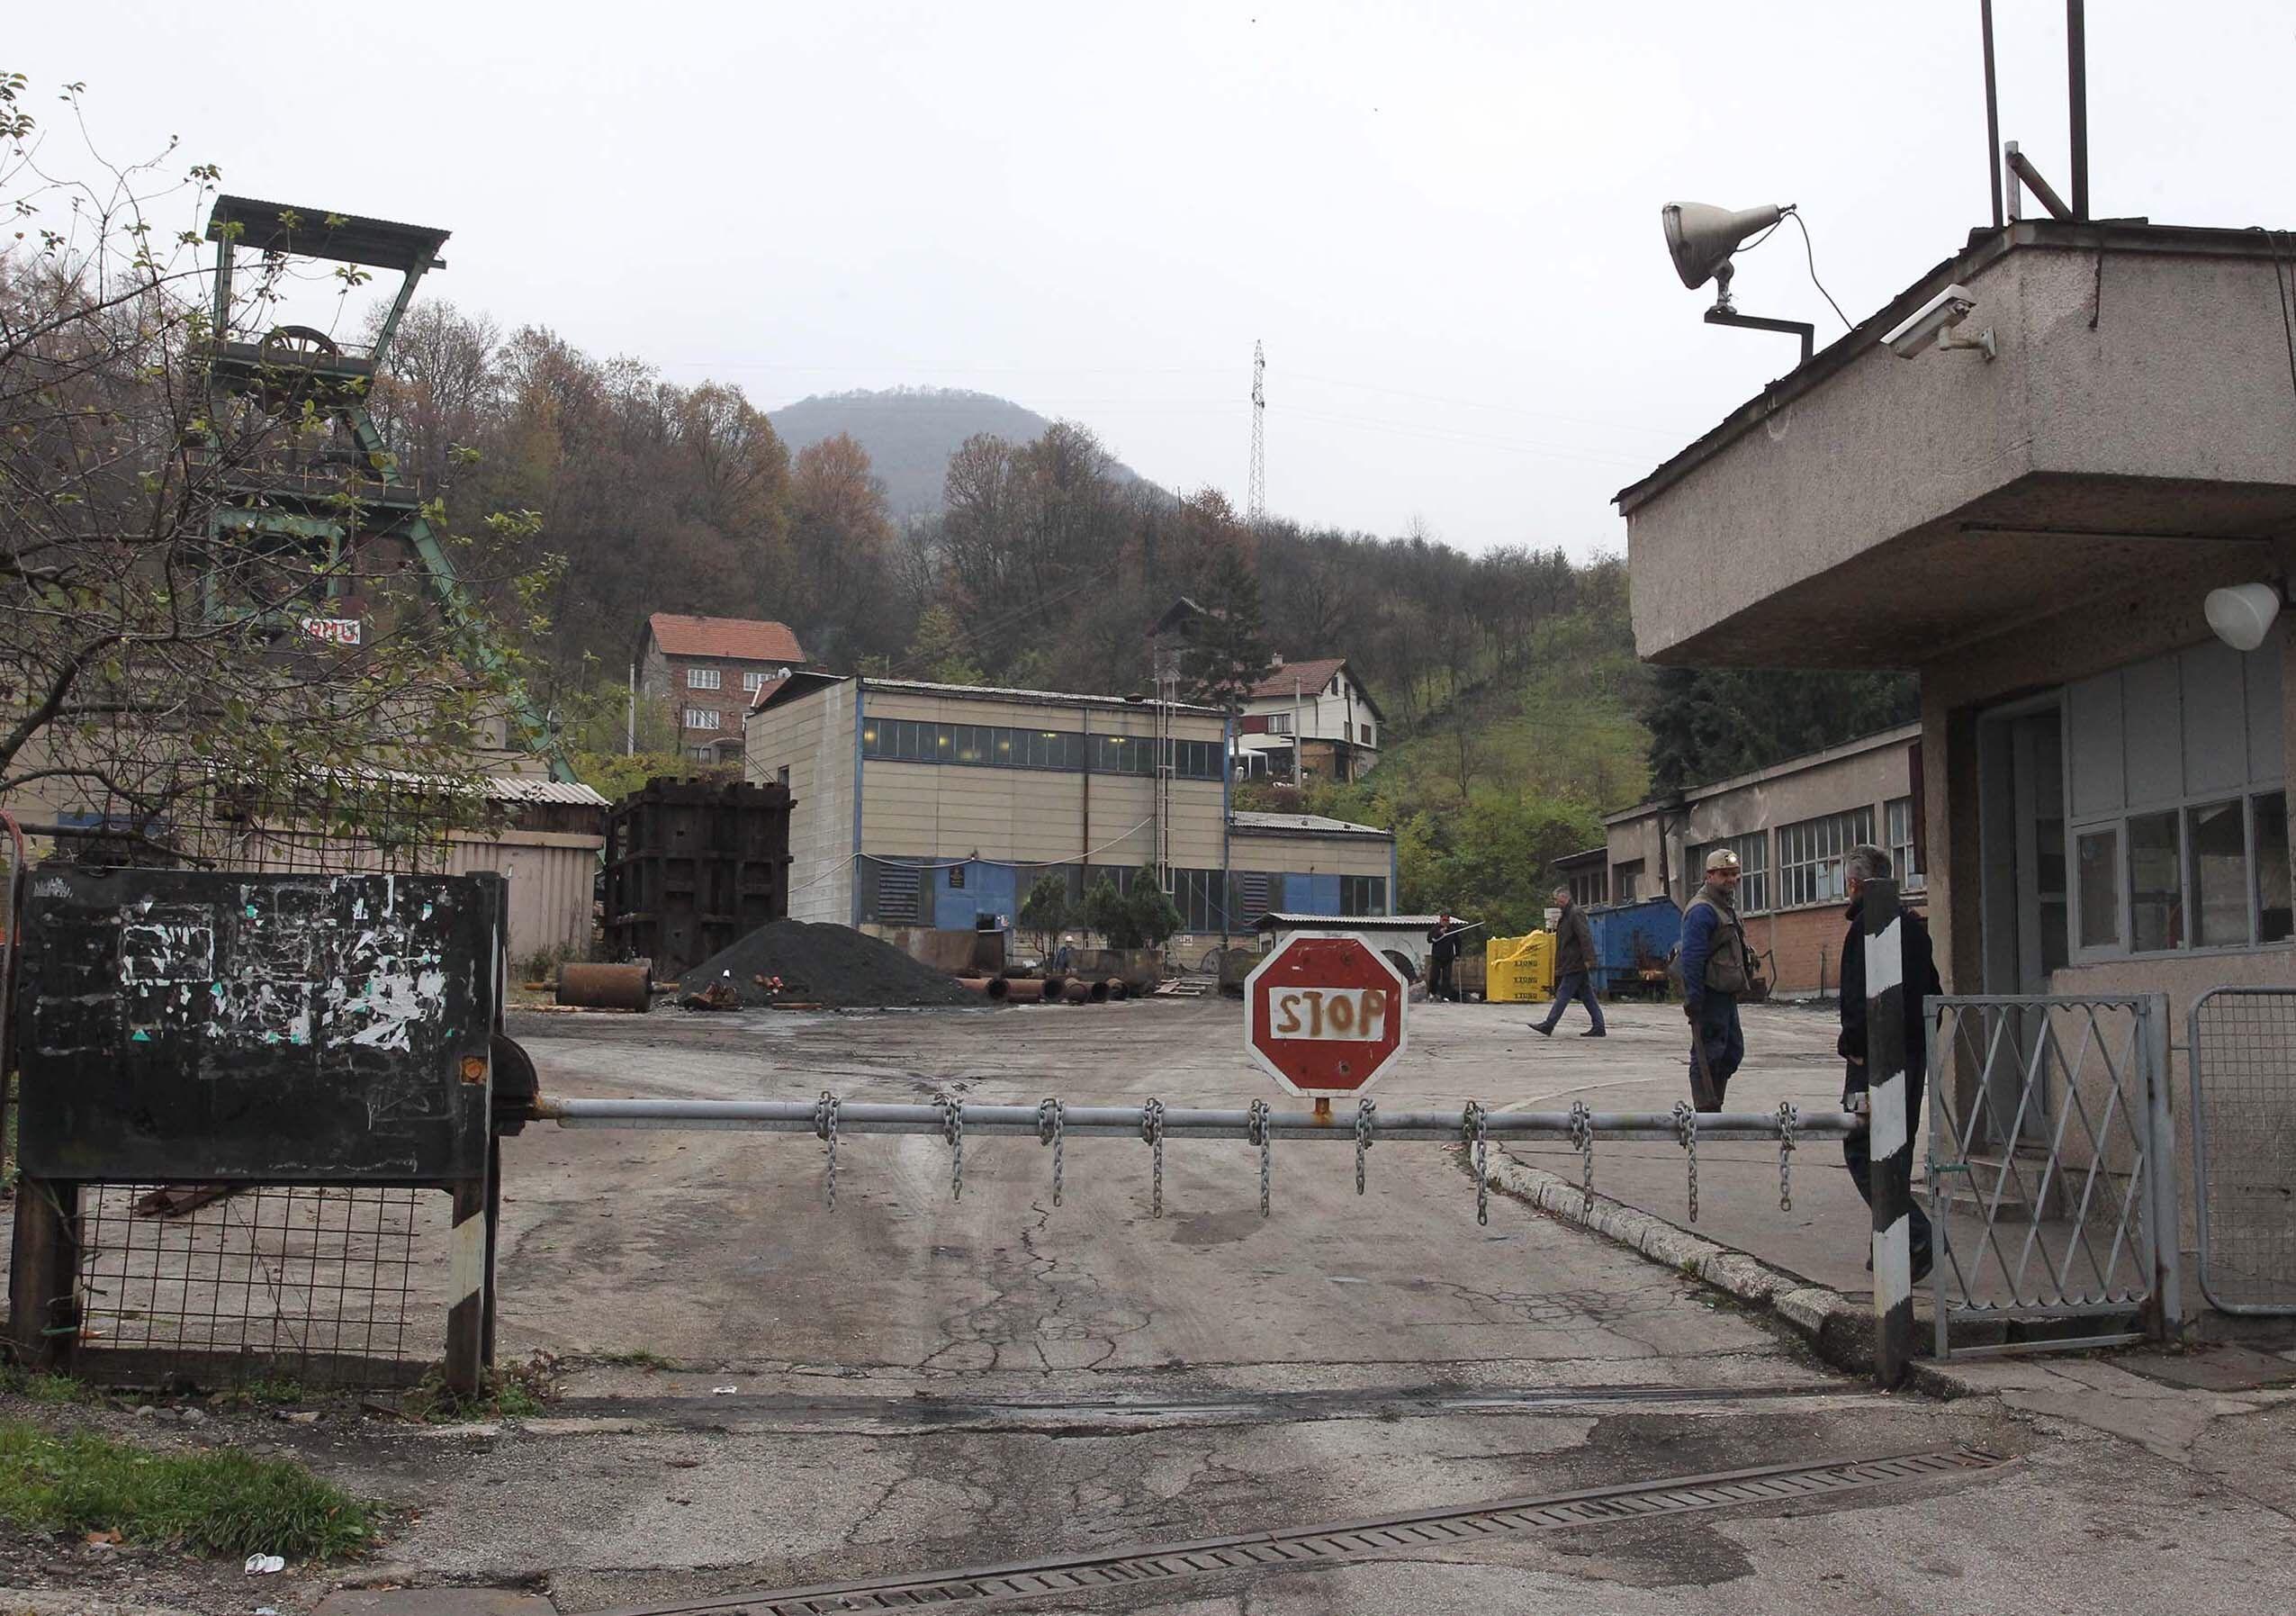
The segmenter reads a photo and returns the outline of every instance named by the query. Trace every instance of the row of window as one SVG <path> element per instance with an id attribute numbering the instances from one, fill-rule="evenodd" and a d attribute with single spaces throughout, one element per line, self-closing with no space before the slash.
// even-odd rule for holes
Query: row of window
<path id="1" fill-rule="evenodd" d="M 724 714 L 720 709 L 689 707 L 684 709 L 683 727 L 690 730 L 719 730 L 722 727 Z"/>
<path id="2" fill-rule="evenodd" d="M 698 691 L 715 691 L 722 689 L 722 671 L 715 668 L 691 667 L 686 670 L 687 689 Z M 749 671 L 742 673 L 742 688 L 746 692 L 753 695 L 762 691 L 765 676 L 761 671 Z"/>
<path id="3" fill-rule="evenodd" d="M 1846 855 L 1857 844 L 1882 845 L 1890 853 L 1901 891 L 1919 890 L 1925 883 L 1918 870 L 1911 797 L 1893 799 L 1883 806 L 1886 843 L 1876 843 L 1874 809 L 1867 807 L 1793 823 L 1776 829 L 1775 887 L 1770 861 L 1770 831 L 1756 831 L 1701 844 L 1689 850 L 1689 870 L 1694 881 L 1715 850 L 1727 849 L 1738 856 L 1742 874 L 1737 903 L 1742 914 L 1841 902 L 1846 899 Z M 1622 882 L 1621 902 L 1632 897 Z"/>
<path id="4" fill-rule="evenodd" d="M 1243 932 L 1272 907 L 1289 879 L 1283 874 L 1175 868 L 1172 899 L 1183 916 L 1183 930 L 1199 934 Z M 968 867 L 928 859 L 906 860 L 870 857 L 860 862 L 862 923 L 893 925 L 932 925 L 935 883 L 962 890 L 968 880 Z M 1060 865 L 1014 870 L 1012 920 L 1040 882 L 1051 881 L 1064 886 L 1071 906 L 1080 901 L 1088 884 L 1107 878 L 1123 893 L 1147 872 L 1140 867 Z M 1338 916 L 1383 916 L 1388 911 L 1388 881 L 1382 876 L 1338 877 Z"/>
<path id="5" fill-rule="evenodd" d="M 1156 741 L 1152 738 L 877 718 L 866 718 L 862 731 L 862 756 L 891 761 L 1076 772 L 1090 769 L 1100 773 L 1150 775 L 1155 772 Z M 1224 746 L 1220 741 L 1171 741 L 1174 772 L 1178 779 L 1218 781 L 1222 777 Z"/>
<path id="6" fill-rule="evenodd" d="M 2075 830 L 2077 943 L 2084 952 L 2159 952 L 2183 949 L 2259 945 L 2290 941 L 2293 933 L 2287 801 L 2284 790 L 2138 814 Z"/>

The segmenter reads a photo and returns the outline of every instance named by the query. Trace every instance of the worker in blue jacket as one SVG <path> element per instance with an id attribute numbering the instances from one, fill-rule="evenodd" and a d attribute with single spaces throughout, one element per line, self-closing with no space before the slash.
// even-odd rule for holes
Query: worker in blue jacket
<path id="1" fill-rule="evenodd" d="M 1685 998 L 1685 1013 L 1693 1031 L 1693 1097 L 1698 1097 L 1695 1078 L 1701 1052 L 1713 1084 L 1709 1110 L 1722 1110 L 1727 1084 L 1743 1060 L 1744 1045 L 1737 1001 L 1753 981 L 1753 963 L 1737 913 L 1736 895 L 1742 871 L 1736 853 L 1718 847 L 1707 858 L 1704 887 L 1685 910 L 1679 961 Z"/>

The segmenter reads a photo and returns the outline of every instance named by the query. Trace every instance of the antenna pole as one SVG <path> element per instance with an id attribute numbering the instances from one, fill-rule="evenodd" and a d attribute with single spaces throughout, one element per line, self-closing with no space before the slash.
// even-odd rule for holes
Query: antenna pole
<path id="1" fill-rule="evenodd" d="M 1986 166 L 1991 193 L 1993 225 L 1996 230 L 2005 224 L 1992 0 L 1980 0 L 1980 12 L 1987 142 Z"/>
<path id="2" fill-rule="evenodd" d="M 2070 113 L 2071 175 L 2071 213 L 2075 220 L 2085 221 L 2090 218 L 2084 0 L 2067 0 L 2068 95 Z"/>
<path id="3" fill-rule="evenodd" d="M 1251 396 L 1252 409 L 1252 426 L 1246 514 L 1247 522 L 1256 527 L 1265 515 L 1265 453 L 1264 432 L 1265 395 L 1264 391 L 1265 356 L 1263 345 L 1256 339 Z"/>

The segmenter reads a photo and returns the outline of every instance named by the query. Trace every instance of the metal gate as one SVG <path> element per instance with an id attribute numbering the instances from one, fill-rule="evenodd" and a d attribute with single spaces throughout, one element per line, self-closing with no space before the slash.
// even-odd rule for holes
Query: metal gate
<path id="1" fill-rule="evenodd" d="M 2165 997 L 1950 996 L 1930 999 L 1928 1205 L 1933 1225 L 1936 1350 L 1939 1359 L 2034 1347 L 2084 1348 L 2123 1343 L 2173 1332 L 2179 1318 L 2175 1186 L 2165 1059 L 2166 1008 Z M 1953 1325 L 2030 1325 L 2085 1319 L 2100 1321 L 2098 1332 L 2057 1335 L 2007 1329 L 2008 1341 L 1953 1345 Z"/>
<path id="2" fill-rule="evenodd" d="M 2225 987 L 2206 992 L 2192 1005 L 2188 1022 L 2200 1287 L 2211 1305 L 2228 1314 L 2296 1314 L 2296 989 Z"/>

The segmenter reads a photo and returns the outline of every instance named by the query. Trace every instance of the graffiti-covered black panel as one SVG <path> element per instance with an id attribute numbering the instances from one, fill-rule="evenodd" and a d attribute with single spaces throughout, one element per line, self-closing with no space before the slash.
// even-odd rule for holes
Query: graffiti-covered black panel
<path id="1" fill-rule="evenodd" d="M 32 872 L 20 988 L 21 1145 L 24 1171 L 43 1178 L 109 1180 L 439 1181 L 481 1174 L 487 1147 L 489 1039 L 495 1024 L 505 888 L 500 876 L 312 875 L 48 866 Z"/>

